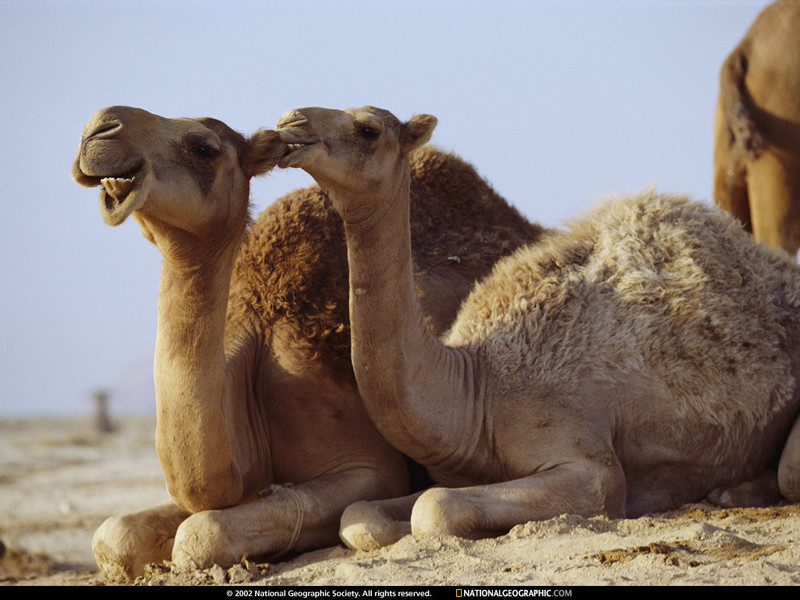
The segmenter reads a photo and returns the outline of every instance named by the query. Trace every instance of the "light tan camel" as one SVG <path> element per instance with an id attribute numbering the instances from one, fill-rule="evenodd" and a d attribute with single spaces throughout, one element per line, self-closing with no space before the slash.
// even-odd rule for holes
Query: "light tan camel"
<path id="1" fill-rule="evenodd" d="M 412 240 L 409 234 L 409 153 L 428 140 L 437 120 L 421 114 L 404 123 L 385 111 L 367 107 L 342 111 L 309 107 L 288 112 L 276 129 L 292 149 L 278 165 L 305 169 L 324 189 L 343 218 L 349 255 L 352 359 L 360 393 L 374 422 L 390 443 L 427 467 L 433 479 L 444 486 L 424 491 L 409 510 L 414 497 L 353 506 L 343 515 L 341 536 L 350 546 L 368 548 L 382 544 L 384 529 L 408 518 L 413 533 L 477 536 L 506 531 L 514 525 L 567 513 L 635 516 L 710 496 L 722 504 L 774 502 L 779 490 L 792 501 L 800 500 L 800 427 L 795 424 L 800 406 L 800 269 L 782 252 L 757 245 L 729 215 L 682 199 L 649 193 L 609 202 L 561 233 L 553 232 L 499 262 L 462 305 L 453 327 L 441 341 L 426 329 L 413 283 Z"/>
<path id="2" fill-rule="evenodd" d="M 714 197 L 716 203 L 742 221 L 757 241 L 785 250 L 794 258 L 800 246 L 800 3 L 796 0 L 781 0 L 766 7 L 755 20 L 743 39 L 723 63 L 720 75 L 720 90 L 714 121 Z"/>
<path id="3" fill-rule="evenodd" d="M 97 112 L 86 126 L 72 172 L 77 183 L 101 187 L 100 206 L 104 221 L 117 226 L 131 214 L 163 255 L 155 368 L 157 416 L 156 445 L 173 503 L 106 521 L 96 533 L 93 546 L 98 564 L 111 579 L 128 580 L 142 573 L 145 563 L 172 559 L 178 567 L 230 565 L 241 559 L 336 544 L 341 511 L 354 501 L 403 495 L 423 484 L 410 481 L 403 457 L 383 440 L 369 420 L 356 389 L 350 359 L 346 247 L 340 219 L 319 187 L 298 190 L 273 203 L 248 227 L 249 177 L 271 170 L 286 148 L 272 131 L 259 131 L 248 140 L 214 119 L 166 119 L 135 108 L 113 107 Z M 446 329 L 477 278 L 488 272 L 495 260 L 541 234 L 541 228 L 526 221 L 481 179 L 472 167 L 454 156 L 424 147 L 412 159 L 412 226 L 417 244 L 415 274 L 429 328 L 437 334 Z"/>

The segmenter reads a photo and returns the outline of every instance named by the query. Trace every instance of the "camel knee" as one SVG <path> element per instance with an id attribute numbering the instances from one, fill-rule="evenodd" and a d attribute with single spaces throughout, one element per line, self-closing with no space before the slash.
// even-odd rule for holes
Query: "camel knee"
<path id="1" fill-rule="evenodd" d="M 129 582 L 142 575 L 147 564 L 152 563 L 159 563 L 170 558 L 172 549 L 172 537 L 161 539 L 151 530 L 142 527 L 134 514 L 120 517 L 112 517 L 103 522 L 94 534 L 92 541 L 92 551 L 96 563 L 110 581 Z"/>
<path id="2" fill-rule="evenodd" d="M 360 501 L 347 507 L 341 516 L 339 534 L 342 541 L 348 548 L 367 551 L 393 544 L 406 535 L 411 534 L 411 525 L 406 521 L 401 521 L 395 518 L 377 502 Z"/>
<path id="3" fill-rule="evenodd" d="M 414 535 L 432 536 L 451 535 L 461 537 L 469 537 L 475 532 L 489 529 L 484 515 L 475 507 L 460 495 L 459 490 L 444 488 L 433 488 L 424 492 L 415 503 L 411 515 L 411 528 Z"/>

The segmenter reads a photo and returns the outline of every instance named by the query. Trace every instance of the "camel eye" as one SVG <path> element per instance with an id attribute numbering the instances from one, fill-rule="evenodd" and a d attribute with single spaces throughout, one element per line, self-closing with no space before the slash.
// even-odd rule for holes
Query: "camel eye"
<path id="1" fill-rule="evenodd" d="M 190 132 L 186 137 L 184 141 L 185 148 L 194 155 L 205 160 L 209 160 L 215 158 L 220 154 L 221 150 L 217 142 L 212 136 L 202 132 Z"/>
<path id="2" fill-rule="evenodd" d="M 199 145 L 191 148 L 191 151 L 198 156 L 207 159 L 211 159 L 215 157 L 219 154 L 219 150 L 210 146 L 204 145 Z"/>
<path id="3" fill-rule="evenodd" d="M 378 130 L 368 125 L 356 123 L 356 128 L 358 135 L 364 139 L 372 141 L 376 139 L 380 136 L 381 132 Z"/>

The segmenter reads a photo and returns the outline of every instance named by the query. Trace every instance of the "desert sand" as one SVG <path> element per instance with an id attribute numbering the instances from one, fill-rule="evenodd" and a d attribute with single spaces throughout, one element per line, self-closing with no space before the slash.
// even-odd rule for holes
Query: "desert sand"
<path id="1" fill-rule="evenodd" d="M 703 503 L 678 507 L 666 513 L 619 520 L 563 515 L 549 520 L 524 524 L 497 538 L 471 541 L 454 538 L 418 539 L 409 536 L 390 547 L 371 552 L 356 552 L 339 545 L 287 558 L 281 562 L 261 564 L 247 561 L 230 569 L 215 568 L 189 573 L 173 573 L 167 564 L 154 566 L 134 585 L 200 585 L 241 584 L 261 586 L 420 586 L 752 585 L 800 585 L 800 504 L 757 509 L 722 510 Z M 90 545 L 94 530 L 109 515 L 135 511 L 169 499 L 154 448 L 154 416 L 120 418 L 114 433 L 99 433 L 91 419 L 0 420 L 0 538 L 5 548 L 0 564 L 0 585 L 33 586 L 84 586 L 111 585 L 93 563 Z"/>

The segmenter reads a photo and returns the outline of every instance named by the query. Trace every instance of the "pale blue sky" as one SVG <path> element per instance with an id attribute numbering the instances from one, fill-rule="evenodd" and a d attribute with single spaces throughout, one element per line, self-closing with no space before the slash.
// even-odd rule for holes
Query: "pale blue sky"
<path id="1" fill-rule="evenodd" d="M 4 142 L 0 148 L 0 314 L 2 318 L 2 367 L 0 371 L 0 417 L 31 414 L 83 414 L 91 411 L 90 391 L 104 386 L 116 394 L 112 410 L 153 410 L 149 379 L 155 331 L 160 254 L 142 237 L 133 220 L 113 230 L 101 222 L 96 191 L 76 186 L 68 176 L 81 128 L 95 110 L 115 103 L 137 106 L 165 116 L 214 116 L 246 134 L 273 124 L 289 108 L 312 105 L 340 108 L 370 104 L 391 110 L 402 119 L 423 111 L 440 118 L 432 142 L 471 161 L 496 189 L 531 218 L 551 227 L 589 207 L 595 198 L 654 185 L 661 191 L 686 193 L 704 202 L 711 198 L 711 126 L 719 66 L 767 2 L 752 0 L 453 0 L 395 1 L 323 0 L 192 2 L 187 1 L 0 0 L 0 116 Z M 253 183 L 253 200 L 259 208 L 311 179 L 301 171 L 277 171 Z"/>

